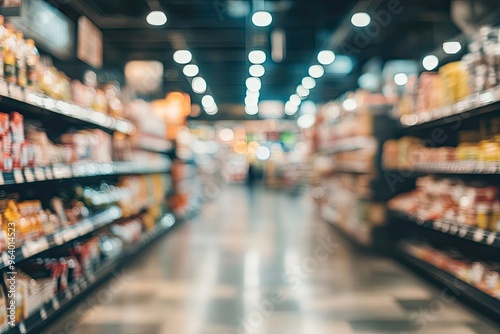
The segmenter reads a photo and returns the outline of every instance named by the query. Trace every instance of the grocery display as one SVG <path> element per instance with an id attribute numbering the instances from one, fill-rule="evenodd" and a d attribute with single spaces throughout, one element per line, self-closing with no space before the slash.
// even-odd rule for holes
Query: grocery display
<path id="1" fill-rule="evenodd" d="M 390 116 L 390 104 L 383 96 L 360 91 L 340 102 L 333 102 L 324 106 L 321 115 L 322 119 L 317 126 L 318 137 L 315 161 L 315 168 L 318 173 L 315 184 L 317 188 L 314 195 L 318 201 L 320 213 L 327 221 L 333 223 L 344 231 L 358 243 L 366 247 L 371 247 L 380 241 L 379 234 L 385 223 L 385 202 L 392 195 L 384 180 L 381 162 L 379 156 L 385 141 L 393 136 L 395 131 L 395 123 Z"/>

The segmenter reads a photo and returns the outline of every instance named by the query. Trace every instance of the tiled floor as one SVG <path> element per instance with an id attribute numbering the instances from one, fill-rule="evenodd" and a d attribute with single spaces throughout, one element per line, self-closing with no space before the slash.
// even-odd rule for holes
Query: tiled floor
<path id="1" fill-rule="evenodd" d="M 86 299 L 46 333 L 97 334 L 363 334 L 427 333 L 432 334 L 491 334 L 500 332 L 487 324 L 444 293 L 431 287 L 390 260 L 356 253 L 330 226 L 316 218 L 313 207 L 307 196 L 292 197 L 282 192 L 257 188 L 250 192 L 242 186 L 234 186 L 225 190 L 217 200 L 206 207 L 198 218 L 176 230 L 136 259 L 108 283 Z"/>

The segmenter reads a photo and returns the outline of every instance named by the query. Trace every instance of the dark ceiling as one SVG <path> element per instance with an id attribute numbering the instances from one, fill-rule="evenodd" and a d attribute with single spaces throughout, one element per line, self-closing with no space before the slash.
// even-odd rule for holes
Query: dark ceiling
<path id="1" fill-rule="evenodd" d="M 417 59 L 440 46 L 443 41 L 459 34 L 459 29 L 452 23 L 450 12 L 450 0 L 374 0 L 365 2 L 332 0 L 307 0 L 253 1 L 273 13 L 274 20 L 269 28 L 256 28 L 251 25 L 250 15 L 236 16 L 246 9 L 252 12 L 252 2 L 232 0 L 162 0 L 158 1 L 136 0 L 47 0 L 73 19 L 83 14 L 102 29 L 104 38 L 104 66 L 122 71 L 126 61 L 147 59 L 163 61 L 165 69 L 164 91 L 179 89 L 192 93 L 188 82 L 182 73 L 182 67 L 173 62 L 172 56 L 175 49 L 186 48 L 190 50 L 218 104 L 243 104 L 246 89 L 244 83 L 248 75 L 247 52 L 257 46 L 266 50 L 270 54 L 270 36 L 273 29 L 283 29 L 286 35 L 286 57 L 280 64 L 268 59 L 265 64 L 266 73 L 262 79 L 261 99 L 277 99 L 286 101 L 314 61 L 318 51 L 327 46 L 338 54 L 351 53 L 357 64 L 350 76 L 341 77 L 327 74 L 319 80 L 318 85 L 311 94 L 311 99 L 320 102 L 331 100 L 348 90 L 355 89 L 357 80 L 365 63 L 376 56 L 383 61 L 394 59 Z M 386 26 L 374 32 L 362 46 L 359 42 L 359 28 L 354 28 L 350 22 L 350 16 L 353 11 L 363 10 L 371 14 L 385 10 L 397 1 L 402 11 L 396 15 L 391 15 Z M 167 13 L 168 23 L 160 28 L 149 26 L 145 20 L 146 15 L 158 6 Z M 200 99 L 198 95 L 192 94 L 194 102 Z"/>

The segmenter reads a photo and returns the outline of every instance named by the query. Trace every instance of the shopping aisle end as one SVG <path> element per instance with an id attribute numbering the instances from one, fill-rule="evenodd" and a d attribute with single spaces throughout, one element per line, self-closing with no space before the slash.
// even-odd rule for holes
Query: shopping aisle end
<path id="1" fill-rule="evenodd" d="M 204 207 L 199 216 L 179 227 L 134 259 L 100 288 L 94 292 L 45 332 L 49 334 L 74 333 L 166 334 L 313 333 L 361 334 L 416 333 L 492 334 L 499 332 L 467 309 L 446 289 L 439 290 L 425 283 L 388 258 L 358 252 L 330 225 L 318 218 L 309 192 L 294 198 L 285 192 L 256 186 L 251 190 L 241 185 L 232 185 L 223 190 L 218 198 Z"/>

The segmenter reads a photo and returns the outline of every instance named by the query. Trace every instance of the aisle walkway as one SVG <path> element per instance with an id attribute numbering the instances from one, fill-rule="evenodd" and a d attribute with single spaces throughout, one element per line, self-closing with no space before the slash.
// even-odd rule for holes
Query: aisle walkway
<path id="1" fill-rule="evenodd" d="M 249 192 L 242 186 L 234 186 L 225 190 L 215 202 L 207 206 L 198 218 L 176 230 L 131 263 L 125 270 L 79 305 L 47 333 L 96 334 L 366 334 L 418 333 L 441 334 L 489 334 L 498 333 L 440 291 L 430 287 L 390 260 L 359 255 L 342 240 L 332 228 L 315 217 L 313 206 L 306 197 L 295 198 L 281 192 L 259 189 Z"/>

